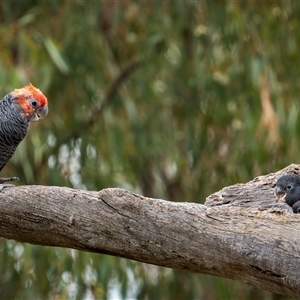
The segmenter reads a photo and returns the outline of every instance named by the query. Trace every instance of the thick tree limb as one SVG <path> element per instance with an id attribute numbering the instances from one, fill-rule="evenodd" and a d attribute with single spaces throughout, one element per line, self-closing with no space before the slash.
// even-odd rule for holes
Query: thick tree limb
<path id="1" fill-rule="evenodd" d="M 207 198 L 205 205 L 190 203 L 175 203 L 157 199 L 148 198 L 120 189 L 106 189 L 99 192 L 91 192 L 61 187 L 23 186 L 3 189 L 0 193 L 0 236 L 18 241 L 41 245 L 65 247 L 113 255 L 167 267 L 221 276 L 244 281 L 258 288 L 292 296 L 300 296 L 300 214 L 293 214 L 288 206 L 275 200 L 272 187 L 278 177 L 284 173 L 300 173 L 300 165 L 292 165 L 277 173 L 259 177 L 246 184 L 239 184 L 225 188 Z"/>

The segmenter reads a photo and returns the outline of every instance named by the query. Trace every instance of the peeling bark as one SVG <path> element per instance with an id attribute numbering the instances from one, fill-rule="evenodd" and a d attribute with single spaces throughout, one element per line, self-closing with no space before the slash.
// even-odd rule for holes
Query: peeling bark
<path id="1" fill-rule="evenodd" d="M 258 177 L 245 184 L 238 184 L 224 188 L 220 191 L 209 196 L 204 205 L 193 203 L 181 203 L 149 198 L 121 189 L 105 189 L 99 192 L 92 192 L 60 187 L 32 186 L 22 186 L 6 188 L 0 192 L 0 237 L 33 244 L 65 247 L 117 256 L 171 268 L 220 276 L 243 281 L 261 289 L 296 297 L 300 295 L 300 240 L 298 236 L 300 229 L 300 214 L 293 214 L 291 208 L 285 204 L 276 202 L 273 192 L 273 187 L 278 177 L 286 173 L 300 173 L 300 165 L 292 165 L 276 173 Z"/>

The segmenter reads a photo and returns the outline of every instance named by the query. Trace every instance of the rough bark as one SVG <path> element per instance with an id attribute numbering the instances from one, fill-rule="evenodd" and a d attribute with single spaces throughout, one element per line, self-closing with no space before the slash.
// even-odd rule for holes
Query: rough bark
<path id="1" fill-rule="evenodd" d="M 286 204 L 276 202 L 273 192 L 273 186 L 277 178 L 284 173 L 300 173 L 300 165 L 292 165 L 279 172 L 259 177 L 245 184 L 238 184 L 227 187 L 209 196 L 204 205 L 194 203 L 174 202 L 144 197 L 122 189 L 106 189 L 99 192 L 82 191 L 63 187 L 23 186 L 5 188 L 0 193 L 0 236 L 18 241 L 41 245 L 65 247 L 117 256 L 162 266 L 221 276 L 243 281 L 256 287 L 278 293 L 296 297 L 300 295 L 300 214 L 294 214 Z"/>

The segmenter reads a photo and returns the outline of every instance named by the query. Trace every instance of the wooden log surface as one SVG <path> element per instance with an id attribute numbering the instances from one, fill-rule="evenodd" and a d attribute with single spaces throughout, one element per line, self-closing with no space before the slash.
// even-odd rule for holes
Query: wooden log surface
<path id="1" fill-rule="evenodd" d="M 300 165 L 293 164 L 276 173 L 258 177 L 245 184 L 238 184 L 224 188 L 208 197 L 204 205 L 184 202 L 174 202 L 149 198 L 121 189 L 105 189 L 98 192 L 93 192 L 53 186 L 20 186 L 5 188 L 0 192 L 0 237 L 33 244 L 65 247 L 117 256 L 166 267 L 220 276 L 243 281 L 257 288 L 268 290 L 276 293 L 299 297 L 300 293 L 300 214 L 293 214 L 291 208 L 283 203 L 277 202 L 273 193 L 273 188 L 277 178 L 286 173 L 300 173 Z"/>

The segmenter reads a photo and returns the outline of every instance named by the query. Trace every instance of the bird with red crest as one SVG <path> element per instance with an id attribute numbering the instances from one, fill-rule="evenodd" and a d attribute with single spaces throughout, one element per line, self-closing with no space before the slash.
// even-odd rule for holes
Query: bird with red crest
<path id="1" fill-rule="evenodd" d="M 29 123 L 32 122 L 37 121 L 48 115 L 48 103 L 47 99 L 42 92 L 31 84 L 30 84 L 19 89 L 16 89 L 5 96 L 0 102 L 0 172 L 6 164 L 11 158 L 20 142 L 24 139 L 28 131 Z M 8 178 L 0 178 L 0 183 L 5 183 L 3 182 L 18 180 L 17 176 Z"/>

